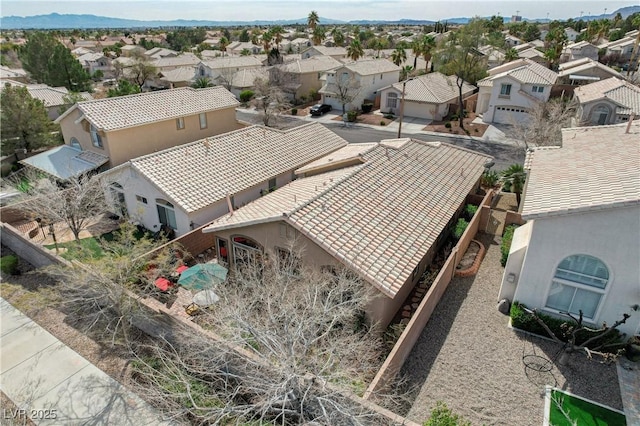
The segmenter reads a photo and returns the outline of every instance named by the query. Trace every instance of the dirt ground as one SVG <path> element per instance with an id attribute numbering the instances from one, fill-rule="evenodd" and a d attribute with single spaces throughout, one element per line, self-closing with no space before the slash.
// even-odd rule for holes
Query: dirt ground
<path id="1" fill-rule="evenodd" d="M 378 112 L 370 112 L 372 113 L 359 114 L 356 119 L 356 123 L 366 124 L 373 125 L 381 126 L 385 126 L 394 121 L 396 119 L 390 119 L 383 117 L 385 116 Z M 342 116 L 338 116 L 332 120 L 342 122 L 343 120 Z"/>
<path id="2" fill-rule="evenodd" d="M 423 129 L 426 131 L 455 134 L 466 134 L 463 130 L 460 129 L 458 120 L 451 120 L 451 129 L 444 126 L 449 121 L 434 121 Z M 484 124 L 473 124 L 472 121 L 477 117 L 475 113 L 468 113 L 467 117 L 463 119 L 464 128 L 469 131 L 469 136 L 482 137 L 488 126 Z"/>

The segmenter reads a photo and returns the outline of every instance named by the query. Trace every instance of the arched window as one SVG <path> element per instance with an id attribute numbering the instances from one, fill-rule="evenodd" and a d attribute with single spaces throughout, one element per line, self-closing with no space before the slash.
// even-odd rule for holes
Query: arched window
<path id="1" fill-rule="evenodd" d="M 600 104 L 593 109 L 592 116 L 592 123 L 599 125 L 603 125 L 607 124 L 609 120 L 610 108 L 606 105 Z"/>
<path id="2" fill-rule="evenodd" d="M 70 141 L 70 145 L 71 147 L 80 151 L 82 151 L 82 147 L 77 139 L 78 138 L 72 137 Z"/>
<path id="3" fill-rule="evenodd" d="M 388 93 L 387 98 L 387 108 L 397 108 L 398 100 L 398 96 L 396 93 L 390 92 L 392 93 Z"/>
<path id="4" fill-rule="evenodd" d="M 156 205 L 158 213 L 159 221 L 161 224 L 171 228 L 172 229 L 177 230 L 177 225 L 174 207 L 171 203 L 165 200 L 161 199 L 156 199 Z"/>
<path id="5" fill-rule="evenodd" d="M 578 315 L 581 309 L 584 317 L 592 319 L 595 317 L 598 307 L 606 289 L 609 279 L 609 271 L 605 264 L 597 258 L 587 255 L 572 255 L 562 260 L 556 269 L 547 300 L 546 307 L 561 312 L 567 312 Z"/>

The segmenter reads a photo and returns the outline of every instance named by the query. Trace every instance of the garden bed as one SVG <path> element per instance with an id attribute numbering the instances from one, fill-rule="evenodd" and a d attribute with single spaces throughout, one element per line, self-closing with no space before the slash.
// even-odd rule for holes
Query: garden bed
<path id="1" fill-rule="evenodd" d="M 576 424 L 582 426 L 591 426 L 610 425 L 623 426 L 627 424 L 625 416 L 622 412 L 584 398 L 579 397 L 558 389 L 548 387 L 546 391 L 545 400 L 545 418 L 544 425 L 565 426 L 571 426 Z"/>
<path id="2" fill-rule="evenodd" d="M 469 245 L 469 246 L 456 267 L 455 276 L 465 277 L 475 275 L 479 268 L 486 251 L 483 244 L 476 240 L 472 240 Z"/>
<path id="3" fill-rule="evenodd" d="M 453 120 L 453 119 L 446 118 L 442 121 L 433 121 L 422 130 L 442 133 L 457 134 L 461 135 L 466 134 L 464 130 L 460 129 L 458 119 Z M 463 119 L 464 128 L 468 131 L 469 136 L 482 137 L 489 126 L 485 124 L 474 124 L 473 121 L 478 116 L 474 113 L 468 113 L 467 117 Z M 450 123 L 450 127 L 447 127 L 447 123 Z"/>

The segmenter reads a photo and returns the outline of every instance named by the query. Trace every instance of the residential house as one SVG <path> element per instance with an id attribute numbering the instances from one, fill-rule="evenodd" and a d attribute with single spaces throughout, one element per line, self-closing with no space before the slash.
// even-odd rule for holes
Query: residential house
<path id="1" fill-rule="evenodd" d="M 347 53 L 347 49 L 344 47 L 334 47 L 316 46 L 312 46 L 307 49 L 302 51 L 302 58 L 305 59 L 315 56 L 320 55 L 329 56 L 337 60 L 346 58 Z"/>
<path id="2" fill-rule="evenodd" d="M 488 68 L 490 69 L 502 64 L 505 62 L 505 54 L 502 50 L 490 45 L 480 47 L 477 51 L 483 56 Z"/>
<path id="3" fill-rule="evenodd" d="M 505 37 L 505 42 L 508 47 L 512 48 L 521 44 L 525 43 L 524 41 L 508 33 Z"/>
<path id="4" fill-rule="evenodd" d="M 572 61 L 577 59 L 588 58 L 594 61 L 598 61 L 598 47 L 586 41 L 581 41 L 581 42 L 570 44 L 565 47 L 561 56 L 561 61 L 563 62 Z"/>
<path id="5" fill-rule="evenodd" d="M 270 72 L 275 80 L 281 81 L 285 92 L 293 99 L 299 99 L 302 97 L 309 97 L 312 91 L 317 93 L 322 86 L 323 82 L 321 79 L 325 72 L 341 67 L 342 63 L 335 59 L 329 56 L 318 55 L 305 59 L 298 60 L 270 68 Z"/>
<path id="6" fill-rule="evenodd" d="M 286 258 L 297 257 L 301 267 L 329 271 L 345 267 L 375 289 L 378 296 L 370 304 L 367 310 L 368 319 L 384 330 L 404 303 L 417 282 L 449 235 L 449 229 L 463 207 L 468 194 L 476 189 L 488 157 L 447 144 L 406 139 L 393 139 L 379 143 L 350 145 L 298 170 L 302 177 L 216 220 L 202 231 L 215 234 L 217 252 L 220 260 L 228 262 L 234 268 L 248 261 L 261 259 L 263 253 Z"/>
<path id="7" fill-rule="evenodd" d="M 79 57 L 86 54 L 90 53 L 94 53 L 94 51 L 84 47 L 77 47 L 70 51 L 75 57 Z"/>
<path id="8" fill-rule="evenodd" d="M 25 70 L 21 69 L 10 68 L 5 66 L 0 66 L 0 80 L 4 81 L 5 80 L 10 80 L 23 83 L 27 83 L 29 80 L 27 72 Z"/>
<path id="9" fill-rule="evenodd" d="M 147 58 L 152 59 L 156 59 L 164 57 L 175 57 L 179 55 L 179 52 L 174 51 L 166 48 L 159 47 L 155 47 L 146 51 L 144 54 Z"/>
<path id="10" fill-rule="evenodd" d="M 233 42 L 226 47 L 226 52 L 233 55 L 241 55 L 244 51 L 248 51 L 251 55 L 255 55 L 260 54 L 263 50 L 263 46 L 256 45 L 250 42 Z"/>
<path id="11" fill-rule="evenodd" d="M 362 103 L 366 100 L 374 101 L 377 95 L 378 90 L 399 81 L 400 67 L 385 59 L 364 59 L 354 62 L 346 63 L 340 67 L 326 73 L 326 82 L 319 91 L 322 96 L 322 103 L 329 104 L 335 109 L 342 110 L 344 104 L 345 110 L 359 109 Z"/>
<path id="12" fill-rule="evenodd" d="M 139 156 L 240 128 L 235 118 L 235 108 L 239 104 L 233 95 L 222 86 L 200 89 L 186 88 L 142 93 L 125 96 L 92 100 L 77 103 L 55 121 L 59 123 L 66 144 L 84 151 L 92 151 L 106 156 L 109 160 L 108 166 L 113 167 Z"/>
<path id="13" fill-rule="evenodd" d="M 478 82 L 479 92 L 476 113 L 482 114 L 483 122 L 488 123 L 497 123 L 510 124 L 514 121 L 521 121 L 527 119 L 529 109 L 539 102 L 546 102 L 549 98 L 551 90 L 557 79 L 557 74 L 545 67 L 533 61 L 526 59 L 519 59 L 489 70 L 489 76 Z"/>
<path id="14" fill-rule="evenodd" d="M 617 71 L 601 63 L 588 58 L 583 58 L 572 61 L 563 63 L 559 65 L 558 76 L 558 84 L 566 84 L 576 86 L 614 77 L 624 79 L 624 77 Z"/>
<path id="15" fill-rule="evenodd" d="M 295 38 L 287 43 L 283 43 L 282 50 L 287 52 L 296 53 L 300 53 L 304 51 L 308 48 L 312 46 L 312 41 L 307 38 Z"/>
<path id="16" fill-rule="evenodd" d="M 138 45 L 126 45 L 121 47 L 121 55 L 126 57 L 143 55 L 146 51 L 142 46 Z"/>
<path id="17" fill-rule="evenodd" d="M 528 222 L 515 230 L 498 298 L 521 302 L 532 309 L 562 317 L 562 312 L 569 312 L 578 317 L 580 310 L 587 325 L 600 326 L 605 323 L 610 325 L 627 313 L 631 317 L 618 329 L 630 336 L 640 334 L 640 270 L 637 263 L 640 257 L 640 200 L 640 122 L 617 125 L 563 129 L 563 147 L 546 147 L 530 151 L 526 163 L 528 174 L 521 216 Z"/>
<path id="18" fill-rule="evenodd" d="M 218 84 L 228 85 L 238 71 L 246 69 L 258 69 L 263 67 L 262 61 L 254 56 L 226 56 L 203 60 L 198 63 L 196 70 L 198 77 L 207 77 Z"/>
<path id="19" fill-rule="evenodd" d="M 380 112 L 398 114 L 403 110 L 403 116 L 435 120 L 441 120 L 449 114 L 450 105 L 457 105 L 459 94 L 455 76 L 446 76 L 438 72 L 434 72 L 416 77 L 405 83 L 399 82 L 379 90 L 380 96 Z M 469 96 L 477 89 L 473 85 L 463 82 L 463 99 Z M 404 85 L 404 107 L 402 101 L 403 83 Z"/>
<path id="20" fill-rule="evenodd" d="M 112 59 L 101 52 L 99 53 L 95 53 L 87 53 L 80 56 L 77 59 L 85 70 L 90 75 L 94 75 L 98 71 L 102 72 L 104 77 L 109 78 L 114 75 L 114 69 L 112 63 Z"/>
<path id="21" fill-rule="evenodd" d="M 66 98 L 69 96 L 69 91 L 64 87 L 51 87 L 44 84 L 26 84 L 10 80 L 3 80 L 0 90 L 3 90 L 6 84 L 7 85 L 18 87 L 25 87 L 32 98 L 40 100 L 43 104 L 47 112 L 50 119 L 54 120 L 61 115 L 60 111 L 71 106 L 71 105 Z M 94 98 L 88 92 L 81 92 L 79 94 L 82 100 L 90 100 Z"/>
<path id="22" fill-rule="evenodd" d="M 183 67 L 195 67 L 202 61 L 199 57 L 192 53 L 183 53 L 177 56 L 164 56 L 155 58 L 150 61 L 152 65 L 156 67 L 159 72 L 168 71 Z"/>
<path id="23" fill-rule="evenodd" d="M 580 35 L 580 32 L 575 30 L 574 29 L 570 27 L 566 27 L 564 30 L 565 33 L 569 42 L 575 42 L 576 38 Z"/>
<path id="24" fill-rule="evenodd" d="M 286 131 L 260 126 L 253 126 L 160 151 L 133 159 L 103 174 L 115 192 L 114 196 L 122 202 L 130 218 L 137 221 L 150 230 L 159 230 L 162 225 L 173 229 L 177 235 L 182 235 L 248 203 L 277 188 L 285 185 L 293 179 L 295 169 L 347 145 L 346 141 L 320 124 L 310 123 Z"/>
<path id="25" fill-rule="evenodd" d="M 628 62 L 631 58 L 636 41 L 636 36 L 626 36 L 621 39 L 612 42 L 608 42 L 598 45 L 598 49 L 606 49 L 606 56 L 617 56 L 617 58 L 620 63 L 624 63 Z"/>
<path id="26" fill-rule="evenodd" d="M 577 124 L 590 126 L 597 125 L 605 125 L 624 122 L 628 121 L 633 113 L 634 117 L 640 118 L 640 88 L 624 80 L 613 77 L 604 80 L 577 87 L 574 92 L 574 98 L 579 105 L 576 115 Z"/>
<path id="27" fill-rule="evenodd" d="M 160 86 L 165 87 L 170 89 L 191 86 L 194 82 L 196 78 L 196 68 L 190 66 L 185 67 L 181 67 L 171 70 L 159 72 L 156 83 Z"/>
<path id="28" fill-rule="evenodd" d="M 518 57 L 521 59 L 527 59 L 537 63 L 541 65 L 546 66 L 548 62 L 543 53 L 535 47 L 530 47 L 525 49 L 518 51 Z"/>

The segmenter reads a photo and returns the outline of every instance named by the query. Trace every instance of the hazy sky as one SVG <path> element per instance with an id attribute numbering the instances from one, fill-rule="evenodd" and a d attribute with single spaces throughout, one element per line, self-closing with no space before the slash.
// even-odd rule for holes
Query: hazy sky
<path id="1" fill-rule="evenodd" d="M 404 18 L 435 20 L 457 17 L 486 16 L 497 14 L 507 17 L 518 13 L 527 18 L 542 18 L 563 19 L 591 14 L 596 15 L 603 14 L 606 6 L 607 14 L 621 7 L 637 5 L 638 1 L 599 0 L 556 0 L 538 1 L 504 0 L 499 1 L 467 0 L 434 1 L 424 0 L 307 0 L 289 1 L 267 0 L 198 0 L 182 1 L 148 0 L 129 1 L 123 0 L 93 0 L 71 1 L 41 0 L 0 0 L 0 16 L 28 16 L 53 13 L 70 14 L 91 14 L 103 16 L 144 20 L 196 19 L 201 20 L 238 20 L 249 21 L 261 19 L 292 19 L 306 17 L 312 9 L 322 17 L 342 20 L 369 19 L 392 20 Z"/>

